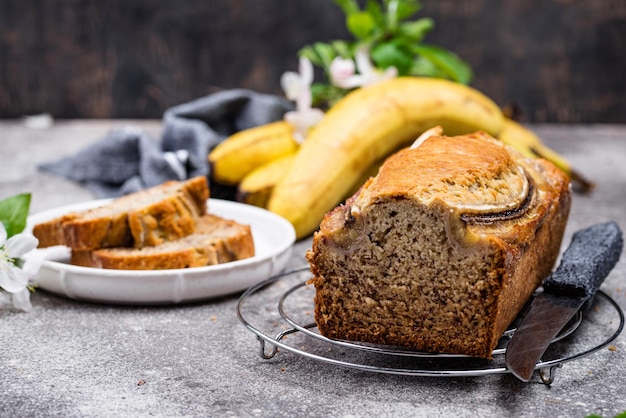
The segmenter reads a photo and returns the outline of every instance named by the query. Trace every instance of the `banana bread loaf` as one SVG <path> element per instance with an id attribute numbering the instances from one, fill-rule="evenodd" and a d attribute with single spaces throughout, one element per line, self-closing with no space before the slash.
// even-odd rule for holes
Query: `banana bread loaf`
<path id="1" fill-rule="evenodd" d="M 71 213 L 38 225 L 33 228 L 33 235 L 39 239 L 39 247 L 47 247 L 55 245 L 64 245 L 76 250 L 90 250 L 109 247 L 128 246 L 141 247 L 158 245 L 166 241 L 183 237 L 194 232 L 197 220 L 206 213 L 209 194 L 207 178 L 200 176 L 183 182 L 172 181 L 116 199 L 104 206 L 80 212 Z"/>
<path id="2" fill-rule="evenodd" d="M 138 248 L 110 248 L 88 251 L 72 250 L 70 263 L 81 266 L 111 269 L 138 270 L 150 270 L 171 269 L 206 266 L 224 263 L 254 256 L 255 252 L 250 226 L 245 225 L 210 214 L 206 214 L 198 221 L 195 233 L 173 241 L 169 241 L 157 246 Z"/>
<path id="3" fill-rule="evenodd" d="M 314 237 L 312 247 L 307 253 L 315 287 L 315 318 L 320 332 L 330 338 L 406 347 L 422 351 L 449 353 L 489 358 L 500 337 L 544 278 L 550 273 L 557 258 L 570 206 L 569 178 L 548 161 L 527 159 L 482 132 L 458 137 L 432 136 L 413 149 L 405 149 L 393 155 L 384 163 L 376 177 L 371 179 L 349 200 L 326 215 Z"/>

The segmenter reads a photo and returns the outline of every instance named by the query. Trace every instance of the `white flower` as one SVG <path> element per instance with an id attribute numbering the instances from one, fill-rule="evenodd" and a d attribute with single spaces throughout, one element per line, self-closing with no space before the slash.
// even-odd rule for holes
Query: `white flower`
<path id="1" fill-rule="evenodd" d="M 338 56 L 339 57 L 334 58 L 329 68 L 331 83 L 336 86 L 346 89 L 354 88 L 360 86 L 361 76 L 355 75 L 356 69 L 354 61 L 350 59 L 346 59 Z"/>
<path id="2" fill-rule="evenodd" d="M 43 256 L 37 256 L 27 257 L 21 269 L 15 264 L 16 260 L 37 247 L 38 241 L 34 236 L 22 233 L 15 235 L 8 239 L 6 229 L 0 221 L 0 288 L 5 291 L 12 294 L 13 304 L 17 309 L 30 310 L 29 290 L 28 289 L 29 279 L 33 277 L 37 272 L 43 260 Z"/>
<path id="3" fill-rule="evenodd" d="M 285 72 L 281 78 L 281 85 L 287 98 L 296 102 L 296 110 L 288 112 L 284 115 L 284 119 L 294 127 L 294 136 L 299 143 L 303 142 L 309 130 L 320 122 L 324 114 L 320 109 L 312 108 L 312 103 L 311 86 L 314 76 L 312 63 L 306 57 L 301 57 L 299 61 L 299 72 Z"/>
<path id="4" fill-rule="evenodd" d="M 309 59 L 302 57 L 299 60 L 299 73 L 289 71 L 284 73 L 281 78 L 281 85 L 287 98 L 297 102 L 297 106 L 307 107 L 311 107 L 310 94 L 310 87 L 313 81 L 313 66 Z"/>
<path id="5" fill-rule="evenodd" d="M 338 87 L 346 89 L 350 89 L 358 87 L 363 87 L 385 80 L 396 77 L 398 73 L 397 69 L 392 66 L 387 68 L 383 71 L 376 68 L 370 59 L 369 50 L 366 46 L 362 46 L 357 51 L 355 55 L 356 67 L 351 60 L 338 57 L 334 59 L 329 68 L 331 83 Z M 355 69 L 359 71 L 357 75 Z"/>

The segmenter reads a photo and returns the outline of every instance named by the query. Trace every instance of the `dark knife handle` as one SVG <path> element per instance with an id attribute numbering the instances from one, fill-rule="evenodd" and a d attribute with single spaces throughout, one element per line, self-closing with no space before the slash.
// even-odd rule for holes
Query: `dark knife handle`
<path id="1" fill-rule="evenodd" d="M 623 246 L 622 232 L 618 224 L 614 222 L 597 224 L 577 232 L 573 235 L 572 242 L 563 255 L 559 266 L 555 272 L 543 282 L 544 292 L 560 296 L 579 297 L 592 297 L 620 258 Z"/>

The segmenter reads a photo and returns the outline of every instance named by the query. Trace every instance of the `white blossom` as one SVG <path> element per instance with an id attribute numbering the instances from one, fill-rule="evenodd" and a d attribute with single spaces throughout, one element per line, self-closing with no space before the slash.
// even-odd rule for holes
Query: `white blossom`
<path id="1" fill-rule="evenodd" d="M 14 308 L 22 310 L 30 310 L 30 297 L 28 288 L 29 280 L 35 276 L 43 260 L 43 254 L 25 258 L 24 263 L 21 268 L 16 265 L 16 261 L 37 247 L 38 241 L 33 235 L 23 233 L 17 234 L 7 239 L 7 233 L 4 226 L 0 221 L 0 289 L 10 294 Z"/>
<path id="2" fill-rule="evenodd" d="M 350 59 L 345 58 L 339 57 L 334 58 L 329 68 L 329 72 L 332 84 L 338 87 L 349 89 L 360 86 L 361 80 L 361 76 L 355 75 L 356 69 L 354 61 Z"/>
<path id="3" fill-rule="evenodd" d="M 375 67 L 371 60 L 368 47 L 361 46 L 355 54 L 355 64 L 352 60 L 336 57 L 331 64 L 329 70 L 331 79 L 331 83 L 338 87 L 349 89 L 368 86 L 381 81 L 396 77 L 398 74 L 397 68 L 392 66 L 382 71 Z"/>
<path id="4" fill-rule="evenodd" d="M 309 130 L 320 122 L 324 115 L 320 109 L 312 108 L 312 101 L 311 86 L 314 77 L 313 66 L 311 62 L 306 57 L 301 57 L 299 61 L 299 72 L 285 72 L 281 78 L 281 85 L 288 99 L 296 102 L 296 110 L 288 112 L 284 115 L 284 119 L 294 127 L 294 137 L 301 144 L 304 140 Z"/>

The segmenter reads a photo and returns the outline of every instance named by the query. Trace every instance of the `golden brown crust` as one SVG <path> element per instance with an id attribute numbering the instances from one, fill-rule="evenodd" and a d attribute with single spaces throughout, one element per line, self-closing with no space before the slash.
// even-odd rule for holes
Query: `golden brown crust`
<path id="1" fill-rule="evenodd" d="M 217 256 L 212 248 L 205 248 L 204 253 L 206 260 L 204 263 L 192 248 L 184 248 L 168 251 L 166 256 L 152 253 L 147 251 L 150 247 L 145 247 L 142 249 L 124 249 L 124 251 L 113 249 L 107 249 L 88 251 L 72 250 L 71 255 L 70 263 L 74 265 L 106 269 L 129 270 L 158 270 L 184 268 L 216 264 Z"/>
<path id="2" fill-rule="evenodd" d="M 131 234 L 128 223 L 128 218 L 127 213 L 114 213 L 101 217 L 89 219 L 82 219 L 80 213 L 77 213 L 72 220 L 60 222 L 59 228 L 62 232 L 61 239 L 56 245 L 64 245 L 71 248 L 87 250 L 85 249 L 130 245 L 133 243 Z"/>
<path id="3" fill-rule="evenodd" d="M 169 241 L 154 247 L 132 248 L 114 248 L 89 251 L 72 251 L 71 264 L 83 266 L 110 269 L 139 270 L 154 270 L 198 267 L 218 264 L 252 257 L 255 253 L 254 244 L 250 227 L 242 224 L 213 215 L 207 214 L 198 221 L 197 229 L 195 233 L 174 241 Z"/>
<path id="4" fill-rule="evenodd" d="M 430 205 L 439 204 L 447 208 L 457 208 L 465 213 L 476 214 L 501 210 L 513 209 L 522 204 L 528 191 L 527 176 L 520 163 L 525 159 L 520 155 L 515 153 L 484 133 L 479 132 L 474 134 L 454 137 L 436 136 L 428 138 L 418 148 L 401 150 L 385 162 L 376 178 L 354 201 L 357 206 L 370 204 L 382 198 L 405 197 Z"/>
<path id="5" fill-rule="evenodd" d="M 326 215 L 307 255 L 314 278 L 310 281 L 316 286 L 315 315 L 320 332 L 327 337 L 403 346 L 420 350 L 454 353 L 489 358 L 502 333 L 552 268 L 557 257 L 570 206 L 569 178 L 562 172 L 545 160 L 529 160 L 483 133 L 455 137 L 432 136 L 416 148 L 400 151 L 385 162 L 377 176 L 365 184 L 353 198 Z"/>
<path id="6" fill-rule="evenodd" d="M 209 191 L 206 178 L 201 176 L 182 182 L 170 181 L 158 186 L 116 199 L 106 206 L 76 213 L 69 214 L 35 226 L 32 233 L 39 239 L 39 247 L 46 247 L 54 245 L 64 245 L 76 250 L 86 250 L 122 246 L 131 246 L 139 247 L 157 245 L 165 241 L 182 237 L 193 232 L 198 218 L 206 213 Z"/>
<path id="7" fill-rule="evenodd" d="M 33 229 L 33 235 L 39 240 L 38 247 L 43 248 L 58 245 L 62 245 L 65 241 L 65 237 L 63 225 L 73 220 L 77 217 L 78 214 L 72 213 L 35 225 Z"/>

